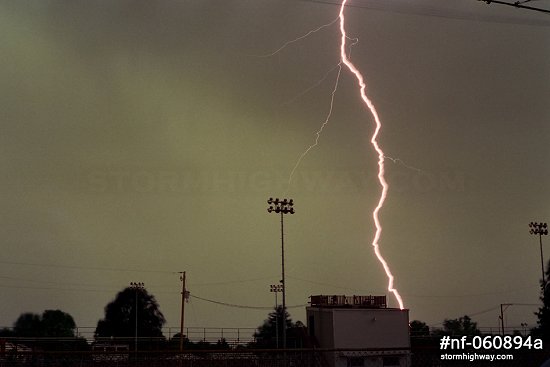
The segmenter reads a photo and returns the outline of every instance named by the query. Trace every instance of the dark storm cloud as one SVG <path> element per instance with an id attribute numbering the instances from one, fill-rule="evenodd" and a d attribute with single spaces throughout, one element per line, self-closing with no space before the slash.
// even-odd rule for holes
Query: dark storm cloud
<path id="1" fill-rule="evenodd" d="M 74 315 L 78 325 L 93 326 L 115 291 L 134 281 L 144 281 L 158 298 L 170 325 L 178 324 L 178 279 L 174 271 L 188 270 L 189 287 L 197 295 L 238 304 L 272 304 L 267 285 L 279 279 L 279 236 L 277 219 L 266 212 L 266 198 L 286 192 L 295 199 L 297 214 L 287 220 L 290 304 L 304 304 L 311 293 L 342 292 L 341 285 L 361 293 L 384 293 L 386 278 L 371 252 L 371 212 L 380 194 L 376 176 L 376 157 L 369 142 L 373 121 L 360 103 L 355 82 L 347 72 L 342 74 L 332 117 L 317 146 L 302 162 L 289 189 L 288 174 L 326 116 L 338 61 L 338 34 L 335 25 L 326 28 L 268 58 L 257 58 L 335 18 L 338 7 L 311 1 L 62 1 L 0 3 L 0 38 L 3 48 L 0 64 L 2 219 L 3 259 L 9 262 L 60 265 L 46 268 L 4 264 L 4 275 L 17 279 L 8 284 L 2 324 L 10 325 L 21 312 L 56 307 Z M 537 15 L 521 15 L 474 1 L 406 1 L 358 3 L 346 10 L 349 34 L 361 41 L 352 49 L 352 59 L 365 74 L 369 91 L 384 121 L 380 139 L 387 155 L 402 161 L 385 161 L 390 193 L 381 213 L 384 227 L 381 246 L 414 317 L 436 322 L 504 302 L 537 300 L 538 254 L 526 230 L 528 221 L 548 219 L 548 204 L 540 195 L 549 182 L 547 141 L 550 49 L 547 22 Z M 188 319 L 197 326 L 257 326 L 266 315 L 198 306 Z M 50 283 L 32 283 L 39 290 L 26 291 L 29 279 L 66 286 L 69 277 L 74 291 L 51 290 Z M 161 269 L 167 273 L 100 271 L 96 269 Z M 84 292 L 84 285 L 94 284 L 99 293 Z M 521 276 L 510 275 L 508 268 L 520 269 Z M 69 262 L 82 270 L 63 268 Z M 221 281 L 236 281 L 230 286 L 217 284 Z"/>

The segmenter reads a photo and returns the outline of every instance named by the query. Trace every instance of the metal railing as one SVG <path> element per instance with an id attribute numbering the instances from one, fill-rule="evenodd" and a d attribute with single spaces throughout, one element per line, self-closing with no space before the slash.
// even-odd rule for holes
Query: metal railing
<path id="1" fill-rule="evenodd" d="M 326 295 L 316 295 L 310 297 L 310 303 L 312 307 L 351 307 L 382 308 L 387 308 L 386 296 L 364 296 Z"/>
<path id="2" fill-rule="evenodd" d="M 329 367 L 334 366 L 336 359 L 342 359 L 345 363 L 349 360 L 356 361 L 361 358 L 372 358 L 374 351 L 364 351 L 300 349 L 272 350 L 234 349 L 219 351 L 190 351 L 182 353 L 175 351 L 133 352 L 123 353 L 119 351 L 87 352 L 51 352 L 39 351 L 12 353 L 0 353 L 0 367 L 48 367 L 52 366 L 75 367 L 181 367 L 285 367 L 289 366 L 300 367 Z M 385 351 L 388 359 L 388 351 Z"/>
<path id="3" fill-rule="evenodd" d="M 254 334 L 257 330 L 256 328 L 242 328 L 196 327 L 186 327 L 184 330 L 184 335 L 192 342 L 202 342 L 215 343 L 223 338 L 228 344 L 233 345 L 246 344 L 255 341 Z M 94 335 L 96 328 L 91 326 L 89 327 L 77 327 L 75 331 L 75 336 L 86 339 L 89 343 L 95 340 Z M 179 327 L 164 327 L 162 330 L 163 334 L 167 339 L 171 339 L 181 332 Z"/>
<path id="4" fill-rule="evenodd" d="M 500 361 L 477 361 L 473 364 L 470 360 L 452 361 L 442 361 L 440 350 L 432 350 L 358 349 L 308 349 L 262 350 L 239 348 L 230 350 L 186 351 L 182 353 L 175 351 L 124 352 L 118 351 L 88 352 L 52 352 L 40 351 L 0 352 L 0 367 L 100 367 L 246 367 L 288 367 L 332 367 L 338 365 L 367 365 L 368 361 L 373 362 L 378 361 L 380 366 L 387 362 L 412 367 L 438 367 L 443 366 L 466 367 L 513 367 L 538 366 L 550 357 L 550 350 L 514 352 L 512 360 Z"/>

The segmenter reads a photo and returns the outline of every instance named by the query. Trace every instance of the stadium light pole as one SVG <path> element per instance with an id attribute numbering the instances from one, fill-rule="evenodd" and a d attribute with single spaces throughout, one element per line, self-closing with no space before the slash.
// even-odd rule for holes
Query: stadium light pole
<path id="1" fill-rule="evenodd" d="M 276 330 L 275 328 L 276 336 L 276 347 L 278 350 L 279 346 L 278 323 L 278 300 L 277 293 L 282 292 L 282 286 L 283 285 L 280 284 L 276 285 L 270 285 L 270 292 L 275 293 L 275 322 Z"/>
<path id="2" fill-rule="evenodd" d="M 542 244 L 542 235 L 548 235 L 548 227 L 547 223 L 544 223 L 530 222 L 529 225 L 530 230 L 529 233 L 535 235 L 539 235 L 540 250 L 541 258 L 542 280 L 542 291 L 544 295 L 546 284 L 546 280 L 544 272 L 544 264 Z"/>
<path id="3" fill-rule="evenodd" d="M 144 283 L 140 282 L 130 282 L 130 287 L 135 290 L 136 294 L 135 295 L 135 351 L 137 354 L 138 346 L 138 292 L 144 289 Z"/>
<path id="4" fill-rule="evenodd" d="M 267 210 L 270 213 L 274 212 L 278 214 L 280 213 L 281 229 L 281 267 L 282 277 L 281 281 L 282 289 L 282 296 L 283 326 L 282 331 L 283 329 L 283 349 L 286 349 L 286 287 L 285 278 L 284 255 L 284 214 L 294 214 L 295 212 L 293 206 L 294 204 L 293 199 L 289 199 L 270 198 L 266 201 L 270 205 Z"/>

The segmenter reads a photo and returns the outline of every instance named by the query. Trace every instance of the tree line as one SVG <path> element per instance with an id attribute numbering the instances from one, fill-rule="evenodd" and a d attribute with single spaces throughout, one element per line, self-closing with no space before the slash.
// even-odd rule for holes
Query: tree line
<path id="1" fill-rule="evenodd" d="M 179 349 L 181 337 L 185 349 L 208 350 L 215 350 L 229 349 L 230 345 L 225 339 L 221 338 L 215 343 L 210 343 L 204 340 L 196 342 L 191 341 L 186 335 L 176 334 L 167 340 L 161 331 L 166 320 L 155 297 L 144 288 L 128 287 L 118 293 L 114 299 L 104 307 L 104 318 L 98 321 L 94 334 L 94 343 L 113 343 L 126 344 L 131 351 L 136 347 L 140 350 L 165 349 Z M 76 335 L 76 323 L 71 315 L 61 310 L 45 310 L 42 314 L 38 314 L 26 312 L 21 314 L 14 323 L 12 328 L 0 329 L 0 342 L 7 340 L 13 342 L 31 344 L 45 350 L 85 350 L 90 348 L 86 340 Z M 282 307 L 278 306 L 267 318 L 254 334 L 255 341 L 248 344 L 244 347 L 255 348 L 274 348 L 280 343 L 283 330 Z M 304 327 L 301 322 L 293 323 L 287 311 L 286 323 L 288 347 L 298 347 L 303 345 L 298 339 L 302 337 L 304 332 L 300 330 Z"/>
<path id="2" fill-rule="evenodd" d="M 127 287 L 118 293 L 113 301 L 106 305 L 104 318 L 98 321 L 94 334 L 95 341 L 121 341 L 127 344 L 131 349 L 137 346 L 140 350 L 149 349 L 178 349 L 182 337 L 185 349 L 227 349 L 231 346 L 222 338 L 216 343 L 209 343 L 205 341 L 193 342 L 178 333 L 168 340 L 163 336 L 162 329 L 166 321 L 154 296 L 144 288 Z M 35 338 L 35 344 L 44 349 L 61 350 L 82 349 L 87 347 L 87 340 L 76 335 L 76 323 L 71 315 L 60 310 L 45 310 L 42 314 L 22 313 L 11 328 L 0 329 L 0 341 Z M 284 313 L 282 307 L 278 306 L 274 309 L 257 329 L 253 336 L 255 341 L 245 346 L 252 348 L 281 348 L 283 331 L 286 328 L 287 347 L 292 348 L 310 347 L 305 326 L 301 321 L 293 322 L 288 312 Z M 439 336 L 444 335 L 473 336 L 482 334 L 476 324 L 468 315 L 454 319 L 444 319 L 441 329 L 431 330 L 425 322 L 415 320 L 410 323 L 411 337 Z M 538 319 L 536 327 L 530 330 L 530 334 L 538 338 L 550 340 L 550 261 L 545 280 L 541 280 L 541 306 L 536 314 Z M 137 332 L 138 344 L 133 341 Z"/>

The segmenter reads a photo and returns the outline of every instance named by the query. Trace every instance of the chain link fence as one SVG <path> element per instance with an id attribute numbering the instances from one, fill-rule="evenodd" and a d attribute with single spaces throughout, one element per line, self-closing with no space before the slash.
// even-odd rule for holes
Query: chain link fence
<path id="1" fill-rule="evenodd" d="M 454 353 L 461 358 L 448 359 L 443 357 L 446 353 L 437 349 L 421 350 L 395 350 L 389 349 L 379 350 L 307 349 L 268 350 L 248 349 L 243 347 L 229 350 L 157 351 L 134 351 L 127 349 L 92 351 L 44 351 L 23 349 L 0 351 L 0 367 L 161 367 L 360 367 L 441 367 L 446 366 L 461 367 L 537 367 L 550 357 L 550 350 L 526 351 L 516 351 L 509 353 L 502 351 L 479 351 L 478 355 L 510 355 L 514 358 L 503 360 L 473 360 L 474 352 Z"/>

